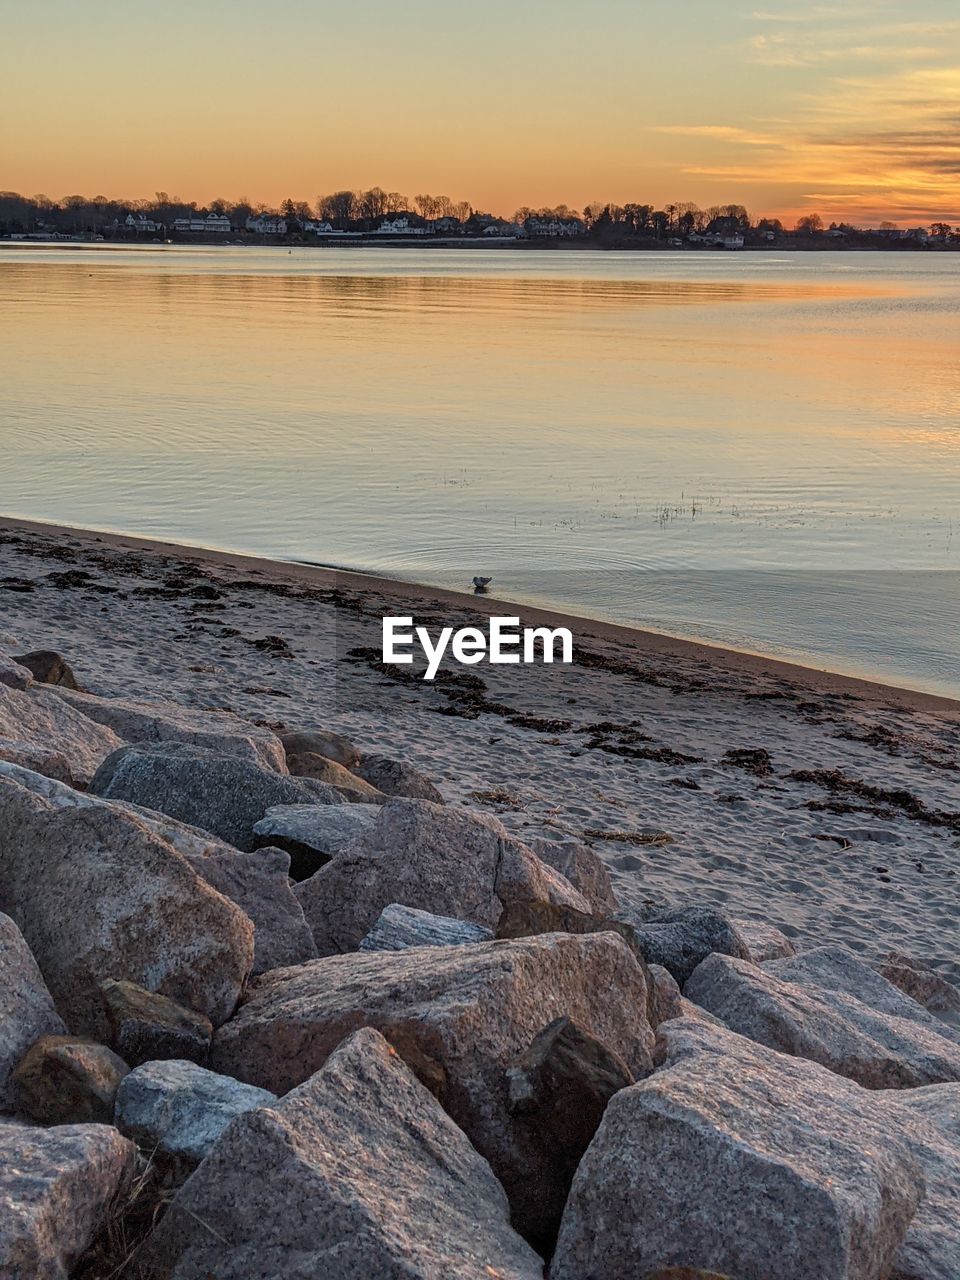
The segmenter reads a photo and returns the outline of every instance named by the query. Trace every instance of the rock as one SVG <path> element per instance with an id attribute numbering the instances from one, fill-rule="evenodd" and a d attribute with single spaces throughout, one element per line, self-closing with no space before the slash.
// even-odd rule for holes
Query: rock
<path id="1" fill-rule="evenodd" d="M 543 1183 L 551 1162 L 536 1136 L 516 1124 L 509 1112 L 506 1073 L 547 1021 L 565 1015 L 625 1061 L 636 1077 L 650 1070 L 653 1037 L 645 1016 L 647 994 L 644 974 L 621 939 L 608 933 L 581 937 L 558 935 L 466 947 L 416 948 L 398 952 L 366 952 L 329 958 L 258 978 L 234 1019 L 215 1034 L 210 1066 L 282 1095 L 321 1067 L 342 1037 L 361 1025 L 374 1026 L 387 1037 L 494 1168 L 510 1196 L 516 1228 L 533 1239 L 551 1227 L 548 1206 L 557 1192 Z"/>
<path id="2" fill-rule="evenodd" d="M 890 951 L 875 967 L 879 974 L 931 1013 L 953 1026 L 960 1027 L 960 989 L 923 962 L 897 951 Z"/>
<path id="3" fill-rule="evenodd" d="M 39 968 L 16 924 L 7 915 L 0 915 L 0 1110 L 10 1110 L 9 1076 L 32 1043 L 45 1034 L 66 1032 L 66 1028 L 57 1013 Z"/>
<path id="4" fill-rule="evenodd" d="M 275 848 L 246 854 L 208 833 L 156 811 L 122 801 L 107 801 L 77 792 L 50 779 L 7 770 L 14 780 L 61 807 L 103 806 L 116 812 L 126 813 L 180 853 L 209 885 L 242 909 L 254 926 L 255 936 L 253 973 L 282 965 L 299 963 L 317 956 L 311 933 L 288 881 L 288 856 Z"/>
<path id="5" fill-rule="evenodd" d="M 34 747 L 29 744 L 0 738 L 0 763 L 10 763 L 27 770 L 38 772 L 68 785 L 75 776 L 75 772 L 65 753 L 50 748 Z"/>
<path id="6" fill-rule="evenodd" d="M 488 1165 L 378 1033 L 361 1029 L 333 1052 L 322 1069 L 275 1105 L 254 1110 L 234 1122 L 176 1198 L 137 1258 L 145 1280 L 174 1276 L 181 1280 L 247 1280 L 255 1275 L 280 1280 L 320 1277 L 340 1280 L 475 1280 L 485 1276 L 502 1280 L 541 1280 L 542 1262 L 511 1229 L 506 1198 Z"/>
<path id="7" fill-rule="evenodd" d="M 924 1192 L 923 1173 L 904 1138 L 891 1126 L 877 1097 L 809 1062 L 785 1057 L 716 1027 L 684 1019 L 664 1023 L 657 1046 L 665 1064 L 645 1080 L 614 1095 L 574 1179 L 551 1269 L 551 1280 L 632 1280 L 671 1266 L 698 1268 L 748 1280 L 873 1280 L 886 1275 Z"/>
<path id="8" fill-rule="evenodd" d="M 883 1096 L 888 1102 L 888 1118 L 908 1145 L 924 1172 L 926 1191 L 894 1263 L 890 1280 L 956 1280 L 960 1273 L 960 1086 L 952 1084 L 924 1087 Z"/>
<path id="9" fill-rule="evenodd" d="M 848 948 L 837 944 L 813 948 L 787 960 L 766 964 L 765 968 L 780 978 L 825 993 L 829 1001 L 831 993 L 844 993 L 857 999 L 876 1011 L 889 1014 L 918 1024 L 960 1046 L 960 1030 L 951 1028 L 878 972 L 874 967 Z"/>
<path id="10" fill-rule="evenodd" d="M 397 951 L 420 946 L 449 946 L 464 945 L 493 940 L 493 931 L 483 926 L 452 918 L 440 916 L 395 904 L 385 908 L 371 930 L 360 943 L 359 951 Z"/>
<path id="11" fill-rule="evenodd" d="M 258 1107 L 273 1105 L 277 1100 L 273 1093 L 213 1072 L 188 1060 L 147 1061 L 124 1077 L 116 1097 L 115 1122 L 120 1131 L 135 1141 L 147 1152 L 156 1150 L 184 1166 L 195 1166 L 209 1154 L 229 1123 L 237 1116 Z"/>
<path id="12" fill-rule="evenodd" d="M 712 954 L 698 968 L 685 987 L 685 996 L 721 1019 L 732 1030 L 770 1048 L 818 1063 L 871 1089 L 906 1088 L 960 1079 L 960 1046 L 917 1022 L 872 1008 L 848 994 L 785 981 L 769 971 L 730 957 Z"/>
<path id="13" fill-rule="evenodd" d="M 111 1032 L 111 1045 L 129 1066 L 136 1067 L 145 1062 L 163 1059 L 185 1059 L 202 1065 L 206 1061 L 213 1033 L 213 1025 L 207 1017 L 164 996 L 127 981 L 106 980 L 101 987 Z"/>
<path id="14" fill-rule="evenodd" d="M 265 848 L 247 853 L 224 849 L 192 864 L 206 882 L 240 907 L 254 924 L 254 956 L 252 974 L 258 974 L 274 968 L 299 964 L 316 957 L 318 953 L 301 905 L 294 894 L 289 879 L 290 855 L 278 848 Z"/>
<path id="15" fill-rule="evenodd" d="M 287 772 L 285 752 L 281 741 L 271 730 L 253 724 L 227 711 L 189 708 L 170 702 L 97 697 L 91 694 L 66 690 L 60 685 L 56 694 L 92 720 L 110 728 L 125 742 L 138 744 L 157 743 L 180 743 L 246 759 L 282 774 Z"/>
<path id="16" fill-rule="evenodd" d="M 347 799 L 353 803 L 376 804 L 383 802 L 386 798 L 379 790 L 341 765 L 322 756 L 311 753 L 287 754 L 287 761 L 290 774 L 297 777 L 312 779 L 334 787 Z"/>
<path id="17" fill-rule="evenodd" d="M 30 670 L 15 659 L 0 651 L 0 684 L 12 689 L 22 691 L 28 689 L 33 682 L 33 676 Z"/>
<path id="18" fill-rule="evenodd" d="M 17 1114 L 39 1123 L 56 1125 L 88 1122 L 108 1124 L 112 1122 L 114 1099 L 120 1082 L 129 1070 L 127 1064 L 109 1048 L 92 1040 L 76 1037 L 49 1034 L 41 1037 L 31 1046 L 11 1075 L 9 1085 L 12 1105 Z"/>
<path id="19" fill-rule="evenodd" d="M 624 1060 L 566 1017 L 559 1017 L 543 1029 L 507 1073 L 508 1107 L 517 1124 L 533 1131 L 551 1163 L 550 1173 L 540 1179 L 543 1190 L 540 1211 L 547 1224 L 539 1233 L 549 1244 L 553 1243 L 574 1174 L 599 1125 L 609 1099 L 621 1089 L 634 1083 L 634 1077 Z"/>
<path id="20" fill-rule="evenodd" d="M 11 1280 L 66 1280 L 108 1216 L 115 1200 L 131 1182 L 136 1162 L 136 1147 L 113 1128 L 97 1124 L 66 1125 L 47 1129 L 10 1123 L 0 1127 L 0 1275 Z"/>
<path id="21" fill-rule="evenodd" d="M 288 757 L 292 755 L 317 755 L 351 770 L 360 761 L 360 752 L 347 738 L 334 732 L 323 730 L 306 730 L 281 733 L 280 738 Z"/>
<path id="22" fill-rule="evenodd" d="M 796 947 L 783 932 L 772 925 L 743 919 L 734 919 L 732 924 L 746 945 L 749 954 L 748 958 L 757 964 L 772 960 L 791 957 L 796 954 Z"/>
<path id="23" fill-rule="evenodd" d="M 629 923 L 633 932 L 634 945 L 648 963 L 660 964 L 670 972 L 681 988 L 701 961 L 713 952 L 749 959 L 750 953 L 744 940 L 731 921 L 723 912 L 709 906 L 689 906 L 659 915 L 654 920 L 638 922 L 621 913 L 619 918 Z"/>
<path id="24" fill-rule="evenodd" d="M 672 975 L 660 964 L 649 964 L 648 969 L 653 981 L 656 1000 L 656 1019 L 654 1025 L 658 1026 L 662 1022 L 683 1016 L 683 998 L 679 987 Z"/>
<path id="25" fill-rule="evenodd" d="M 58 697 L 54 691 L 43 686 L 34 686 L 24 692 L 0 684 L 0 741 L 10 745 L 2 751 L 3 758 L 16 762 L 33 760 L 38 767 L 51 760 L 57 777 L 76 786 L 87 786 L 101 762 L 121 745 L 121 740 L 112 730 L 91 720 Z"/>
<path id="26" fill-rule="evenodd" d="M 0 765 L 0 907 L 16 921 L 37 961 L 59 1012 L 72 1032 L 105 1039 L 109 1029 L 98 984 L 108 978 L 127 979 L 171 997 L 207 1015 L 216 1024 L 231 1015 L 253 960 L 253 927 L 244 913 L 201 879 L 187 860 L 136 816 L 9 765 Z"/>
<path id="27" fill-rule="evenodd" d="M 591 913 L 602 918 L 614 915 L 619 907 L 614 894 L 608 870 L 600 857 L 590 848 L 574 839 L 551 840 L 535 837 L 527 842 L 529 847 L 544 862 L 565 877 L 586 900 Z"/>
<path id="28" fill-rule="evenodd" d="M 401 797 L 426 800 L 438 804 L 445 804 L 444 798 L 434 784 L 410 763 L 377 754 L 364 754 L 360 762 L 353 770 L 357 775 L 386 796 Z"/>
<path id="29" fill-rule="evenodd" d="M 165 813 L 181 822 L 204 829 L 237 848 L 249 851 L 254 847 L 253 827 L 271 806 L 281 804 L 344 803 L 338 793 L 323 784 L 279 774 L 248 759 L 177 742 L 125 746 L 105 759 L 89 786 L 93 795 L 125 801 Z"/>
<path id="30" fill-rule="evenodd" d="M 354 843 L 374 826 L 379 815 L 379 806 L 361 804 L 321 805 L 313 804 L 272 806 L 253 827 L 256 847 L 268 845 L 287 850 L 291 859 L 290 875 L 296 882 L 305 881 L 340 852 Z"/>
<path id="31" fill-rule="evenodd" d="M 46 650 L 39 650 L 16 656 L 13 660 L 29 671 L 33 679 L 41 683 L 60 687 L 68 690 L 81 691 L 80 686 L 71 667 L 58 652 Z"/>
<path id="32" fill-rule="evenodd" d="M 506 902 L 515 900 L 565 903 L 586 912 L 587 903 L 563 878 L 539 861 L 533 853 L 510 835 L 496 818 L 449 809 L 428 802 L 399 799 L 383 804 L 374 827 L 296 889 L 321 956 L 357 949 L 386 906 L 398 904 L 495 928 Z"/>

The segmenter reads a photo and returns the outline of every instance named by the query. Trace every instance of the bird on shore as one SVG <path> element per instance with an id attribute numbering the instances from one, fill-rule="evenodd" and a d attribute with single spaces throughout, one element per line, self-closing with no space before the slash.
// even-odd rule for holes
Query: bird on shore
<path id="1" fill-rule="evenodd" d="M 488 584 L 492 581 L 492 577 L 474 576 L 472 582 L 476 594 L 486 593 Z"/>

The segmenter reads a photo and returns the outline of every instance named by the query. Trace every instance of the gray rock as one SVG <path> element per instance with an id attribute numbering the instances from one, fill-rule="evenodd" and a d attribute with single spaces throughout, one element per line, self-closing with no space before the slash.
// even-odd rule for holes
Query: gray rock
<path id="1" fill-rule="evenodd" d="M 58 652 L 47 650 L 38 650 L 15 656 L 13 660 L 28 670 L 35 681 L 42 683 L 57 686 L 72 690 L 80 690 L 80 686 L 70 665 Z"/>
<path id="2" fill-rule="evenodd" d="M 247 853 L 226 848 L 190 863 L 206 882 L 241 908 L 254 924 L 254 957 L 252 973 L 259 974 L 274 968 L 299 964 L 318 956 L 313 936 L 300 904 L 293 892 L 289 878 L 290 855 L 278 848 L 265 848 Z"/>
<path id="3" fill-rule="evenodd" d="M 113 730 L 122 741 L 138 744 L 172 742 L 184 743 L 223 754 L 239 756 L 281 773 L 286 774 L 286 757 L 281 740 L 272 731 L 244 720 L 230 712 L 185 707 L 171 702 L 105 698 L 67 689 L 60 685 L 55 694 L 90 719 Z"/>
<path id="4" fill-rule="evenodd" d="M 361 1030 L 345 1041 L 313 1077 L 273 1106 L 255 1110 L 236 1120 L 180 1192 L 138 1258 L 145 1280 L 175 1276 L 179 1280 L 248 1280 L 255 1275 L 281 1280 L 321 1277 L 339 1280 L 457 1280 L 498 1277 L 502 1280 L 541 1280 L 543 1263 L 510 1228 L 506 1197 L 487 1164 L 376 1031 Z"/>
<path id="5" fill-rule="evenodd" d="M 511 1200 L 514 1225 L 529 1238 L 549 1228 L 549 1154 L 537 1137 L 516 1124 L 509 1111 L 506 1073 L 547 1021 L 566 1015 L 623 1061 L 637 1077 L 650 1069 L 653 1037 L 645 1016 L 647 993 L 643 972 L 622 940 L 611 933 L 582 937 L 557 935 L 465 947 L 415 948 L 399 952 L 366 952 L 329 958 L 257 978 L 236 1016 L 216 1033 L 210 1061 L 214 1069 L 283 1094 L 320 1068 L 343 1037 L 362 1024 L 379 1029 L 432 1091 L 500 1177 Z"/>
<path id="6" fill-rule="evenodd" d="M 281 775 L 249 759 L 177 742 L 164 742 L 123 747 L 105 760 L 90 783 L 93 795 L 124 801 L 159 811 L 182 822 L 212 833 L 239 849 L 251 851 L 255 843 L 253 827 L 271 806 L 280 804 L 343 803 L 341 795 L 323 784 Z"/>
<path id="7" fill-rule="evenodd" d="M 669 971 L 659 964 L 650 964 L 648 968 L 653 981 L 656 1000 L 656 1024 L 683 1016 L 683 998 L 679 986 Z"/>
<path id="8" fill-rule="evenodd" d="M 419 946 L 447 946 L 466 945 L 493 940 L 493 931 L 483 926 L 448 917 L 444 917 L 396 904 L 392 904 L 385 908 L 371 930 L 360 943 L 359 951 L 397 951 Z"/>
<path id="9" fill-rule="evenodd" d="M 952 1026 L 960 1027 L 960 988 L 944 978 L 928 964 L 897 951 L 891 951 L 874 966 L 881 975 L 930 1012 Z"/>
<path id="10" fill-rule="evenodd" d="M 386 798 L 382 792 L 343 766 L 322 756 L 310 752 L 297 754 L 288 752 L 287 761 L 290 774 L 297 777 L 312 779 L 334 787 L 352 803 L 382 803 Z"/>
<path id="11" fill-rule="evenodd" d="M 0 1131 L 0 1275 L 11 1280 L 67 1280 L 77 1262 L 107 1218 L 115 1199 L 131 1181 L 136 1163 L 136 1147 L 113 1128 L 98 1124 L 68 1125 L 46 1129 L 6 1123 Z"/>
<path id="12" fill-rule="evenodd" d="M 35 685 L 23 692 L 0 683 L 0 741 L 8 745 L 2 750 L 2 758 L 20 762 L 33 761 L 39 769 L 47 760 L 55 771 L 53 775 L 74 785 L 87 786 L 103 760 L 121 745 L 121 739 L 110 729 L 93 721 L 62 700 L 53 689 Z"/>
<path id="13" fill-rule="evenodd" d="M 495 928 L 505 904 L 512 900 L 562 903 L 586 912 L 587 902 L 567 882 L 509 834 L 497 819 L 485 815 L 444 808 L 426 801 L 393 800 L 382 806 L 375 827 L 295 890 L 313 934 L 320 956 L 357 949 L 386 906 L 398 904 Z"/>
<path id="14" fill-rule="evenodd" d="M 360 761 L 360 753 L 348 738 L 331 731 L 319 729 L 285 732 L 280 734 L 281 741 L 288 756 L 309 754 L 323 757 L 351 770 Z"/>
<path id="15" fill-rule="evenodd" d="M 924 1191 L 923 1173 L 905 1140 L 892 1127 L 877 1097 L 809 1062 L 787 1058 L 716 1027 L 683 1019 L 664 1023 L 658 1044 L 665 1065 L 645 1080 L 614 1095 L 574 1179 L 551 1269 L 552 1280 L 634 1280 L 670 1267 L 697 1267 L 745 1280 L 872 1280 L 887 1274 Z"/>
<path id="16" fill-rule="evenodd" d="M 847 993 L 786 981 L 769 971 L 730 957 L 713 954 L 703 962 L 685 986 L 685 996 L 720 1019 L 733 1030 L 771 1048 L 818 1063 L 871 1089 L 907 1088 L 934 1083 L 960 1080 L 960 1047 L 920 1022 L 873 1008 Z"/>
<path id="17" fill-rule="evenodd" d="M 253 828 L 256 847 L 269 845 L 286 850 L 291 856 L 291 878 L 299 882 L 307 879 L 339 853 L 350 846 L 375 826 L 380 810 L 380 806 L 362 804 L 322 805 L 312 804 L 272 806 Z"/>
<path id="18" fill-rule="evenodd" d="M 185 1166 L 196 1165 L 209 1154 L 230 1122 L 236 1117 L 255 1108 L 273 1105 L 277 1100 L 274 1094 L 208 1070 L 187 1059 L 146 1062 L 133 1070 L 123 1080 L 117 1093 L 114 1123 L 120 1131 L 149 1151 L 157 1150 Z"/>
<path id="19" fill-rule="evenodd" d="M 890 1280 L 956 1280 L 960 1275 L 960 1085 L 951 1084 L 924 1087 L 883 1096 L 888 1103 L 888 1119 L 908 1145 L 924 1172 L 927 1190 L 894 1262 Z"/>
<path id="20" fill-rule="evenodd" d="M 404 761 L 377 754 L 364 754 L 360 762 L 352 771 L 386 796 L 401 797 L 426 800 L 439 804 L 445 803 L 443 796 L 434 784 L 412 765 Z"/>
<path id="21" fill-rule="evenodd" d="M 747 945 L 730 919 L 720 910 L 707 906 L 689 906 L 656 916 L 654 920 L 640 921 L 623 912 L 617 917 L 632 926 L 635 947 L 647 962 L 659 964 L 666 968 L 682 988 L 699 963 L 713 952 L 749 959 L 750 955 Z"/>
<path id="22" fill-rule="evenodd" d="M 39 968 L 16 924 L 7 915 L 0 915 L 0 1110 L 10 1110 L 9 1078 L 12 1071 L 32 1043 L 42 1035 L 66 1033 L 66 1028 L 57 1013 Z"/>
<path id="23" fill-rule="evenodd" d="M 586 900 L 592 913 L 602 918 L 612 916 L 619 909 L 607 868 L 601 858 L 589 847 L 574 839 L 549 840 L 541 837 L 536 837 L 528 841 L 528 845 L 541 860 L 563 875 Z"/>
<path id="24" fill-rule="evenodd" d="M 788 958 L 796 954 L 796 948 L 789 938 L 779 929 L 769 924 L 737 918 L 732 923 L 748 949 L 750 959 L 757 964 L 777 959 Z"/>
<path id="25" fill-rule="evenodd" d="M 32 672 L 13 658 L 0 651 L 0 684 L 12 689 L 22 691 L 28 689 L 33 682 Z"/>
<path id="26" fill-rule="evenodd" d="M 112 1121 L 114 1100 L 120 1082 L 129 1070 L 127 1064 L 107 1046 L 85 1038 L 47 1034 L 33 1043 L 10 1076 L 9 1086 L 12 1105 L 18 1115 L 43 1124 L 108 1123 Z"/>
<path id="27" fill-rule="evenodd" d="M 202 1065 L 207 1060 L 214 1027 L 206 1016 L 131 982 L 108 980 L 101 987 L 111 1032 L 111 1044 L 122 1059 L 132 1067 L 159 1059 L 186 1059 Z"/>
<path id="28" fill-rule="evenodd" d="M 15 920 L 37 961 L 58 1010 L 72 1032 L 104 1040 L 109 1032 L 99 984 L 109 978 L 126 979 L 170 996 L 221 1023 L 232 1012 L 253 962 L 253 927 L 246 915 L 199 877 L 187 860 L 131 813 L 95 801 L 60 784 L 0 764 L 0 907 Z"/>

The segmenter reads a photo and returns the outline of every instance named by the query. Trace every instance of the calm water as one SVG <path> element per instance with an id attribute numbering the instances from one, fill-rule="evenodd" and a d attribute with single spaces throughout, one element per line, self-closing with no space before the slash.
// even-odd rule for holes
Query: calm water
<path id="1" fill-rule="evenodd" d="M 498 596 L 528 599 L 960 696 L 960 255 L 444 252 L 435 250 L 64 249 L 0 248 L 0 511 L 464 586 L 475 572 L 493 574 Z"/>

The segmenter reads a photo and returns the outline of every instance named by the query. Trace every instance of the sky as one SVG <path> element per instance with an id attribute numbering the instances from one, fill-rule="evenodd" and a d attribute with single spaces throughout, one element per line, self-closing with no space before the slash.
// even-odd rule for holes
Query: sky
<path id="1" fill-rule="evenodd" d="M 871 225 L 885 219 L 907 226 L 960 221 L 960 9 L 955 0 L 876 0 L 754 8 L 712 0 L 491 0 L 443 5 L 434 0 L 161 0 L 45 0 L 41 6 L 0 0 L 0 188 L 29 194 L 148 197 L 161 190 L 186 199 L 315 200 L 321 192 L 377 185 L 408 194 L 442 194 L 506 216 L 521 205 L 694 201 L 703 206 L 742 202 L 754 216 L 780 216 L 789 225 L 803 213 Z"/>

